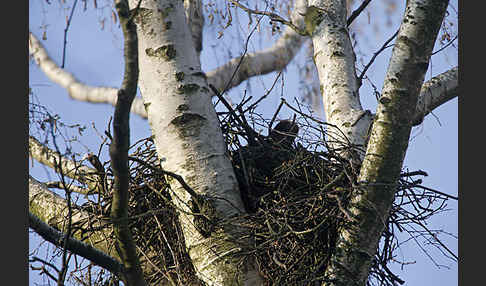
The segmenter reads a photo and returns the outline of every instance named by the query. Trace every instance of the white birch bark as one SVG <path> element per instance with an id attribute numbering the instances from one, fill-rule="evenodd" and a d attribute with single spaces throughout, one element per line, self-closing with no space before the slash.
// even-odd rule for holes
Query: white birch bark
<path id="1" fill-rule="evenodd" d="M 367 133 L 372 120 L 371 112 L 363 110 L 360 102 L 355 65 L 355 57 L 346 22 L 346 0 L 310 0 L 308 10 L 306 14 L 306 28 L 311 34 L 314 47 L 314 58 L 319 77 L 323 103 L 327 122 L 337 127 L 329 129 L 328 144 L 342 155 L 349 157 L 351 155 L 343 148 L 345 143 L 364 148 L 367 137 Z M 358 155 L 363 158 L 364 152 Z"/>
<path id="2" fill-rule="evenodd" d="M 140 70 L 139 85 L 156 145 L 156 149 L 165 169 L 183 177 L 185 181 L 197 194 L 215 197 L 214 205 L 220 217 L 227 218 L 244 210 L 240 196 L 236 179 L 228 156 L 216 113 L 212 104 L 210 93 L 195 50 L 190 30 L 185 19 L 183 1 L 143 1 L 138 12 L 137 20 L 139 43 L 139 60 Z M 186 213 L 190 213 L 189 203 L 192 198 L 176 181 L 170 185 L 175 193 L 174 203 L 185 212 L 180 212 L 180 220 L 188 251 L 199 277 L 209 285 L 254 285 L 259 279 L 256 272 L 242 269 L 229 254 L 238 250 L 235 244 L 215 239 L 220 230 L 205 239 L 194 227 L 193 216 Z M 129 2 L 133 9 L 139 2 L 134 0 Z"/>
<path id="3" fill-rule="evenodd" d="M 395 196 L 396 188 L 408 145 L 413 117 L 416 111 L 418 98 L 425 76 L 434 44 L 447 7 L 448 1 L 440 0 L 408 0 L 404 15 L 392 53 L 373 125 L 370 134 L 370 138 L 358 178 L 360 188 L 353 190 L 348 209 L 355 221 L 350 222 L 339 230 L 335 251 L 326 270 L 326 275 L 331 281 L 324 285 L 365 285 L 369 275 L 369 271 L 381 236 L 386 224 Z"/>
<path id="4" fill-rule="evenodd" d="M 434 109 L 448 101 L 458 96 L 458 67 L 454 67 L 454 68 L 438 75 L 434 77 L 425 83 L 423 85 L 420 92 L 415 113 L 412 120 L 412 125 L 419 125 L 423 121 L 424 117 L 431 113 Z"/>

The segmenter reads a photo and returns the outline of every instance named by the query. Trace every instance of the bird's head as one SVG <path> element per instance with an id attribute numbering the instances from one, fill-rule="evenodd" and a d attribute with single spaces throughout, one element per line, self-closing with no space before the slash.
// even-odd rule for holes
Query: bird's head
<path id="1" fill-rule="evenodd" d="M 287 146 L 291 146 L 295 139 L 299 131 L 299 128 L 296 123 L 290 120 L 281 120 L 271 131 L 269 136 L 271 140 L 275 143 L 280 144 Z"/>

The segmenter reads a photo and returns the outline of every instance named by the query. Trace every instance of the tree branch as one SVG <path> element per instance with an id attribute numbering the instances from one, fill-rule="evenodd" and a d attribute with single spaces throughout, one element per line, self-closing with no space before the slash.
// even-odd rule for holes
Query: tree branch
<path id="1" fill-rule="evenodd" d="M 75 9 L 76 8 L 77 0 L 75 0 L 73 3 L 73 7 L 71 8 L 71 12 L 69 17 L 67 20 L 66 26 L 64 30 L 64 39 L 63 46 L 62 61 L 61 68 L 64 69 L 65 64 L 65 60 L 67 41 L 67 34 L 69 30 L 70 24 L 72 20 Z"/>
<path id="2" fill-rule="evenodd" d="M 48 182 L 45 182 L 46 186 L 46 187 L 51 188 L 64 189 L 65 191 L 66 187 L 68 190 L 66 191 L 68 191 L 80 194 L 87 195 L 90 193 L 90 189 L 88 189 L 80 187 L 73 185 L 69 185 L 65 187 L 62 182 L 63 181 L 52 181 Z"/>
<path id="3" fill-rule="evenodd" d="M 45 74 L 48 78 L 68 91 L 70 97 L 76 100 L 93 103 L 107 103 L 115 106 L 117 99 L 117 89 L 108 87 L 96 87 L 87 85 L 80 82 L 70 73 L 58 66 L 50 57 L 45 49 L 31 31 L 29 34 L 29 53 L 33 58 L 39 67 Z M 131 109 L 132 112 L 144 118 L 147 117 L 142 98 L 136 98 L 133 103 Z"/>
<path id="4" fill-rule="evenodd" d="M 372 57 L 368 63 L 363 69 L 359 77 L 358 78 L 358 86 L 361 86 L 362 84 L 363 77 L 364 77 L 367 71 L 371 66 L 375 60 L 378 55 L 386 49 L 390 47 L 389 43 L 398 35 L 398 29 L 382 46 L 378 51 L 374 53 Z"/>
<path id="5" fill-rule="evenodd" d="M 61 231 L 65 230 L 65 225 L 68 213 L 67 202 L 62 198 L 48 189 L 46 185 L 29 176 L 29 212 L 51 227 Z M 76 228 L 73 233 L 72 237 L 78 240 L 82 241 L 118 260 L 120 259 L 109 239 L 110 235 L 106 223 L 90 218 L 90 214 L 78 208 L 73 208 L 72 225 Z"/>
<path id="6" fill-rule="evenodd" d="M 287 26 L 281 36 L 273 46 L 262 51 L 246 54 L 243 61 L 230 84 L 228 85 L 228 89 L 238 86 L 242 82 L 254 76 L 262 75 L 277 71 L 284 69 L 295 56 L 300 49 L 302 45 L 307 38 L 300 35 L 291 27 Z M 242 58 L 238 57 L 231 60 L 227 63 L 207 73 L 208 84 L 211 84 L 221 93 L 228 83 L 237 66 Z M 296 0 L 290 16 L 292 23 L 301 29 L 303 28 L 303 17 L 306 7 L 306 1 L 302 0 Z"/>
<path id="7" fill-rule="evenodd" d="M 124 38 L 124 52 L 125 66 L 124 77 L 121 88 L 118 92 L 118 99 L 115 106 L 113 121 L 113 138 L 109 150 L 114 179 L 111 212 L 110 214 L 112 219 L 118 251 L 125 269 L 123 273 L 124 281 L 127 285 L 142 286 L 146 285 L 135 244 L 128 222 L 128 193 L 130 174 L 129 175 L 128 155 L 130 136 L 129 118 L 131 105 L 136 95 L 139 72 L 138 61 L 138 41 L 136 27 L 132 17 L 130 17 L 129 5 L 127 0 L 115 0 L 115 5 L 118 15 Z M 137 13 L 139 8 L 135 8 L 133 13 Z"/>
<path id="8" fill-rule="evenodd" d="M 421 124 L 425 116 L 426 116 L 436 108 L 450 100 L 458 96 L 458 67 L 455 67 L 439 75 L 424 83 L 421 89 L 417 104 L 416 110 L 412 120 L 412 125 L 415 126 Z"/>
<path id="9" fill-rule="evenodd" d="M 349 27 L 356 18 L 361 14 L 371 1 L 372 0 L 364 0 L 360 6 L 355 10 L 354 10 L 350 16 L 347 20 L 347 26 Z"/>
<path id="10" fill-rule="evenodd" d="M 67 250 L 75 254 L 83 257 L 115 274 L 121 274 L 123 267 L 117 260 L 103 252 L 79 240 L 69 237 L 66 244 Z M 29 210 L 29 227 L 47 241 L 59 247 L 63 247 L 64 246 L 63 242 L 65 234 L 52 227 L 45 223 L 31 212 Z"/>
<path id="11" fill-rule="evenodd" d="M 59 154 L 60 153 L 51 149 L 39 142 L 36 138 L 29 136 L 29 155 L 37 161 L 53 169 L 58 173 L 62 172 L 66 176 L 70 178 L 86 184 L 88 187 L 88 191 L 96 191 L 101 190 L 102 186 L 97 174 L 98 174 L 97 170 L 80 164 Z"/>
<path id="12" fill-rule="evenodd" d="M 236 6 L 240 8 L 249 14 L 253 14 L 262 15 L 269 17 L 272 21 L 278 22 L 290 27 L 291 28 L 295 31 L 302 36 L 306 36 L 307 34 L 305 30 L 297 26 L 290 21 L 286 20 L 279 15 L 275 13 L 266 11 L 262 11 L 251 9 L 234 0 L 227 0 Z"/>

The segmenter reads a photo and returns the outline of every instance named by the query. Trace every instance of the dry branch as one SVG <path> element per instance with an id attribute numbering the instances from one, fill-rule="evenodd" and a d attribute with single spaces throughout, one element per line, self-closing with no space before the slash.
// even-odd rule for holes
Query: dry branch
<path id="1" fill-rule="evenodd" d="M 111 210 L 111 214 L 118 252 L 121 258 L 125 270 L 122 274 L 127 285 L 140 286 L 147 285 L 142 270 L 136 248 L 128 222 L 129 173 L 128 158 L 128 151 L 130 144 L 130 129 L 129 122 L 131 105 L 136 95 L 139 74 L 138 59 L 138 42 L 136 26 L 130 13 L 129 5 L 127 0 L 116 0 L 115 5 L 124 37 L 124 48 L 125 70 L 122 85 L 118 91 L 113 120 L 113 135 L 109 150 L 111 161 L 111 165 L 114 177 Z M 132 12 L 137 13 L 138 7 Z"/>
<path id="2" fill-rule="evenodd" d="M 57 230 L 64 231 L 68 213 L 67 204 L 65 200 L 48 189 L 46 185 L 29 176 L 29 211 L 41 220 Z M 106 220 L 102 220 L 98 217 L 85 210 L 76 207 L 73 209 L 72 222 L 75 229 L 72 236 L 76 239 L 84 242 L 117 259 L 119 258 L 113 246 L 107 238 L 111 237 L 109 228 L 107 228 Z"/>
<path id="3" fill-rule="evenodd" d="M 80 163 L 65 157 L 41 143 L 35 138 L 33 136 L 29 136 L 29 155 L 37 161 L 51 168 L 56 172 L 64 175 L 79 182 L 87 185 L 87 192 L 97 192 L 102 190 L 102 185 L 97 170 L 86 166 Z"/>
<path id="4" fill-rule="evenodd" d="M 103 252 L 95 248 L 90 245 L 76 239 L 69 237 L 67 240 L 67 250 L 75 254 L 85 258 L 115 274 L 120 275 L 123 271 L 123 267 L 120 262 Z M 63 247 L 65 245 L 61 242 L 65 239 L 65 234 L 50 226 L 30 212 L 29 213 L 29 227 L 32 229 L 44 239 L 59 247 Z"/>
<path id="5" fill-rule="evenodd" d="M 428 81 L 424 83 L 421 89 L 417 104 L 415 114 L 412 120 L 413 126 L 418 125 L 422 122 L 424 117 L 431 113 L 436 108 L 459 95 L 458 88 L 458 66 L 451 69 L 434 77 Z"/>
<path id="6" fill-rule="evenodd" d="M 102 87 L 90 86 L 82 83 L 66 70 L 61 68 L 54 62 L 36 36 L 30 32 L 29 35 L 29 55 L 34 59 L 36 63 L 49 79 L 56 83 L 67 90 L 70 97 L 76 100 L 93 103 L 108 103 L 114 106 L 117 100 L 117 95 L 118 89 L 109 87 Z M 131 112 L 140 116 L 146 118 L 146 112 L 144 108 L 142 98 L 136 98 L 131 108 Z"/>

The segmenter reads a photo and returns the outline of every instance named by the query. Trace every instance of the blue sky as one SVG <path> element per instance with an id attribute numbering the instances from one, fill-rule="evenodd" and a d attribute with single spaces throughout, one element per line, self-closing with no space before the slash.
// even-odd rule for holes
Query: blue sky
<path id="1" fill-rule="evenodd" d="M 121 84 L 123 74 L 122 41 L 120 30 L 111 20 L 109 7 L 95 12 L 89 0 L 87 12 L 83 12 L 83 1 L 79 2 L 69 30 L 65 69 L 71 72 L 81 81 L 93 85 L 100 85 L 116 87 Z M 422 169 L 430 175 L 424 179 L 424 185 L 455 196 L 458 194 L 458 133 L 457 98 L 436 109 L 433 116 L 429 115 L 420 126 L 413 129 L 404 167 L 413 170 Z M 71 100 L 64 89 L 49 81 L 34 64 L 29 64 L 29 85 L 40 102 L 67 123 L 79 123 L 88 127 L 81 139 L 82 145 L 75 145 L 78 152 L 97 151 L 101 140 L 92 126 L 96 126 L 97 130 L 102 132 L 106 128 L 109 118 L 113 112 L 113 106 L 104 104 L 90 104 Z M 450 267 L 438 269 L 413 241 L 402 246 L 400 253 L 406 260 L 416 262 L 406 266 L 403 271 L 397 269 L 397 275 L 406 281 L 405 285 L 441 285 L 448 286 L 457 285 L 457 264 L 444 258 L 431 247 L 427 248 L 438 263 Z M 29 3 L 29 30 L 41 39 L 45 27 L 47 40 L 42 42 L 51 56 L 59 64 L 62 59 L 62 45 L 68 10 L 59 7 L 56 0 L 50 6 L 44 1 L 31 1 Z M 359 48 L 365 55 L 364 60 L 365 64 L 371 56 L 398 27 L 402 13 L 403 7 L 398 6 L 391 25 L 386 25 L 387 17 L 372 13 L 369 17 L 364 13 L 359 20 L 362 35 L 369 37 L 359 42 Z M 216 56 L 216 52 L 230 47 L 233 57 L 242 53 L 241 43 L 246 39 L 248 31 L 245 17 L 241 17 L 233 23 L 233 28 L 238 29 L 242 35 L 232 36 L 227 32 L 221 41 L 213 41 L 205 46 L 202 55 L 203 70 L 207 72 L 228 59 L 228 53 Z M 285 83 L 278 82 L 278 87 L 262 103 L 260 111 L 270 118 L 283 95 L 290 102 L 299 92 L 298 68 L 291 64 L 284 73 Z M 449 199 L 448 206 L 449 211 L 432 218 L 428 226 L 432 229 L 443 229 L 455 235 L 458 235 L 457 216 L 457 202 Z M 457 49 L 450 47 L 442 53 L 433 56 L 426 80 L 457 65 Z M 378 57 L 371 69 L 367 73 L 380 91 L 381 89 L 391 48 Z M 131 131 L 132 141 L 151 135 L 146 120 L 135 115 L 131 117 Z M 269 87 L 277 75 L 273 73 L 251 81 L 251 94 L 260 95 Z M 370 86 L 365 84 L 360 91 L 364 107 L 374 111 L 377 105 Z M 49 170 L 34 162 L 30 170 L 31 175 L 40 180 L 52 180 L 56 178 Z M 268 46 L 272 37 L 265 35 L 260 39 L 256 38 L 248 47 L 257 50 Z M 245 83 L 231 91 L 229 95 L 237 101 L 247 87 Z M 457 240 L 445 237 L 443 241 L 457 254 Z M 39 238 L 31 233 L 29 250 L 33 250 L 39 243 Z M 31 282 L 45 283 L 36 272 L 29 271 Z M 215 29 L 206 29 L 205 34 L 208 40 L 215 33 Z M 282 110 L 281 119 L 292 115 L 288 110 Z M 385 1 L 376 1 L 372 4 L 379 8 Z M 297 55 L 297 60 L 306 55 L 304 49 Z M 106 17 L 103 31 L 99 22 Z M 450 2 L 457 11 L 457 0 Z M 451 17 L 456 16 L 454 9 L 450 9 Z M 106 151 L 102 160 L 108 160 Z M 453 29 L 457 30 L 457 20 Z"/>

